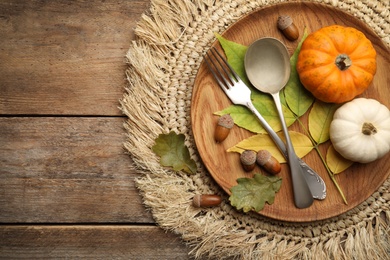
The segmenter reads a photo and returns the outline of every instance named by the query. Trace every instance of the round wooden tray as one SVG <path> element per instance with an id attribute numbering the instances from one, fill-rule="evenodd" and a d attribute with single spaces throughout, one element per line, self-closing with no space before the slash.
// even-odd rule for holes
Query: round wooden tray
<path id="1" fill-rule="evenodd" d="M 260 37 L 270 36 L 283 40 L 292 55 L 299 41 L 291 42 L 287 40 L 276 27 L 276 22 L 279 15 L 288 15 L 292 17 L 302 36 L 303 30 L 306 26 L 309 33 L 317 30 L 322 27 L 335 24 L 353 27 L 363 32 L 372 42 L 377 52 L 377 62 L 378 68 L 372 84 L 362 97 L 373 98 L 390 108 L 390 74 L 387 70 L 390 66 L 390 54 L 387 47 L 367 25 L 352 16 L 333 7 L 314 3 L 285 3 L 271 6 L 258 10 L 246 16 L 231 26 L 222 35 L 227 39 L 247 46 Z M 265 206 L 259 214 L 275 219 L 294 222 L 307 222 L 325 219 L 339 215 L 355 207 L 364 201 L 382 185 L 390 173 L 390 153 L 381 159 L 369 164 L 355 164 L 344 172 L 336 177 L 348 201 L 348 206 L 344 203 L 315 151 L 313 151 L 303 159 L 322 176 L 327 186 L 327 198 L 322 201 L 315 201 L 311 207 L 304 209 L 299 209 L 294 206 L 291 183 L 288 166 L 284 164 L 280 175 L 283 179 L 281 189 L 276 195 L 274 204 Z M 200 67 L 194 83 L 191 112 L 192 127 L 196 145 L 203 162 L 216 182 L 229 194 L 231 187 L 237 184 L 237 178 L 253 176 L 242 170 L 239 160 L 239 153 L 226 153 L 227 149 L 253 134 L 245 130 L 235 126 L 226 140 L 219 145 L 212 139 L 218 117 L 212 114 L 227 107 L 232 104 L 214 80 L 204 61 Z M 289 129 L 302 132 L 298 125 L 294 124 Z M 325 154 L 328 143 L 321 146 L 321 151 Z M 219 42 L 215 42 L 213 46 L 220 50 Z M 259 167 L 253 172 L 262 172 Z M 303 120 L 307 120 L 304 115 Z"/>

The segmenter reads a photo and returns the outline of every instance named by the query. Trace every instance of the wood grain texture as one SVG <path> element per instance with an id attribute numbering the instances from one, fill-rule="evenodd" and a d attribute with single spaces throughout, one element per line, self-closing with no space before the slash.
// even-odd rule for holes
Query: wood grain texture
<path id="1" fill-rule="evenodd" d="M 0 207 L 0 259 L 56 259 L 60 258 L 117 259 L 187 259 L 188 250 L 177 235 L 168 233 L 156 226 L 151 213 L 146 210 L 134 182 L 139 173 L 131 167 L 132 162 L 122 145 L 126 137 L 118 101 L 122 96 L 126 82 L 125 73 L 125 55 L 131 43 L 135 39 L 133 28 L 150 4 L 150 0 L 99 0 L 95 1 L 73 0 L 41 0 L 21 1 L 3 0 L 0 4 Z"/>
<path id="2" fill-rule="evenodd" d="M 390 76 L 387 71 L 390 65 L 390 59 L 389 50 L 379 38 L 364 24 L 353 17 L 336 9 L 319 4 L 309 3 L 289 3 L 264 8 L 245 17 L 222 34 L 227 39 L 248 46 L 258 38 L 269 36 L 283 40 L 291 54 L 296 49 L 297 43 L 286 40 L 276 26 L 276 22 L 279 15 L 290 15 L 302 34 L 303 28 L 307 26 L 309 33 L 327 25 L 336 24 L 355 27 L 362 31 L 372 42 L 378 54 L 377 59 L 378 68 L 373 82 L 369 88 L 362 96 L 376 99 L 390 108 Z M 318 172 L 326 182 L 328 193 L 327 198 L 323 201 L 315 201 L 311 207 L 306 209 L 299 209 L 294 206 L 290 175 L 287 165 L 283 165 L 281 176 L 283 180 L 282 188 L 277 194 L 273 205 L 265 207 L 259 214 L 280 220 L 302 222 L 320 220 L 335 216 L 355 207 L 367 198 L 380 186 L 390 173 L 390 154 L 375 162 L 364 165 L 356 164 L 346 171 L 336 177 L 344 192 L 348 201 L 348 205 L 344 204 L 338 192 L 335 188 L 317 154 L 313 151 L 303 159 Z M 239 162 L 239 155 L 235 153 L 227 153 L 226 150 L 252 134 L 247 131 L 237 127 L 233 128 L 227 139 L 221 144 L 215 144 L 213 134 L 218 117 L 212 114 L 227 107 L 232 104 L 214 80 L 205 63 L 200 67 L 194 86 L 191 113 L 193 131 L 197 147 L 204 163 L 218 184 L 229 194 L 231 187 L 237 184 L 237 178 L 251 176 L 244 172 Z M 290 129 L 304 133 L 303 129 L 296 122 Z M 328 144 L 321 148 L 323 155 Z M 218 43 L 213 44 L 220 48 Z M 259 168 L 255 172 L 261 172 Z M 303 117 L 304 122 L 308 119 Z"/>
<path id="3" fill-rule="evenodd" d="M 0 119 L 0 222 L 11 223 L 31 222 L 36 223 L 75 223 L 120 222 L 153 223 L 151 215 L 145 211 L 141 199 L 133 180 L 138 176 L 136 171 L 131 168 L 132 163 L 130 158 L 125 152 L 123 145 L 125 138 L 125 131 L 122 126 L 124 118 L 52 117 L 11 117 Z"/>
<path id="4" fill-rule="evenodd" d="M 166 233 L 158 227 L 152 226 L 119 226 L 115 225 L 109 226 L 78 226 L 74 227 L 70 226 L 25 226 L 0 226 L 0 257 L 3 259 L 57 259 L 61 258 L 78 259 L 159 259 L 189 259 L 185 246 L 177 235 L 170 233 Z"/>
<path id="5" fill-rule="evenodd" d="M 1 91 L 0 100 L 0 114 L 5 115 L 11 114 L 76 115 L 121 115 L 118 106 L 126 83 L 125 74 L 125 54 L 134 36 L 133 29 L 142 12 L 146 9 L 150 2 L 144 0 L 122 1 L 118 0 L 104 1 L 66 1 L 62 0 L 50 1 L 35 0 L 29 1 L 11 1 L 6 0 L 0 2 L 0 87 Z"/>

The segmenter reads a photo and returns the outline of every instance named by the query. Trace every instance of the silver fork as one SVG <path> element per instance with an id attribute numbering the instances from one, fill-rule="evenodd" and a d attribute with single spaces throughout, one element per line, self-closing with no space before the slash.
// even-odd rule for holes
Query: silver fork
<path id="1" fill-rule="evenodd" d="M 206 53 L 205 62 L 212 73 L 218 84 L 228 97 L 234 104 L 245 106 L 258 118 L 261 124 L 273 140 L 286 159 L 287 159 L 287 150 L 285 144 L 267 122 L 261 115 L 254 106 L 251 100 L 251 91 L 222 56 L 215 48 L 211 48 L 210 53 L 212 54 Z M 326 186 L 322 178 L 311 168 L 303 161 L 299 159 L 301 171 L 302 174 L 292 175 L 293 181 L 294 198 L 295 204 L 298 208 L 303 208 L 311 205 L 313 198 L 321 200 L 325 199 L 326 195 Z M 307 187 L 311 194 L 309 199 L 308 196 Z"/>

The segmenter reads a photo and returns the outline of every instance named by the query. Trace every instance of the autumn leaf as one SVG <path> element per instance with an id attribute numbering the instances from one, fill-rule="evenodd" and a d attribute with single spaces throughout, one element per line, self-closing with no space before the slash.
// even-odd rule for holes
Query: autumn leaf
<path id="1" fill-rule="evenodd" d="M 299 53 L 303 42 L 308 35 L 306 27 L 305 29 L 302 38 L 290 59 L 291 69 L 290 77 L 283 91 L 285 99 L 288 106 L 294 114 L 299 117 L 305 114 L 310 107 L 314 101 L 314 98 L 310 92 L 305 89 L 300 80 L 298 73 L 296 69 L 296 65 L 298 58 Z"/>
<path id="2" fill-rule="evenodd" d="M 252 150 L 256 151 L 263 150 L 267 150 L 281 163 L 285 163 L 286 160 L 268 134 L 257 134 L 243 140 L 226 151 L 230 152 L 234 152 L 241 153 L 245 150 Z M 301 158 L 308 154 L 313 148 L 313 144 L 307 136 L 295 131 L 289 131 L 290 136 L 297 156 Z M 276 134 L 285 142 L 284 134 L 280 132 Z"/>
<path id="3" fill-rule="evenodd" d="M 189 151 L 184 142 L 186 137 L 182 134 L 177 134 L 173 131 L 168 134 L 161 134 L 156 138 L 154 147 L 152 147 L 152 151 L 160 157 L 160 165 L 165 166 L 172 167 L 176 171 L 182 170 L 188 173 L 192 174 L 196 173 L 197 169 L 195 161 L 191 159 Z"/>
<path id="4" fill-rule="evenodd" d="M 275 193 L 279 191 L 282 183 L 282 178 L 275 176 L 266 176 L 259 174 L 255 174 L 253 178 L 241 178 L 237 179 L 237 185 L 232 187 L 231 190 L 232 194 L 229 198 L 231 205 L 244 212 L 248 212 L 254 210 L 257 212 L 261 211 L 264 207 L 266 203 L 273 204 L 275 197 Z"/>
<path id="5" fill-rule="evenodd" d="M 326 158 L 327 164 L 330 170 L 335 174 L 341 173 L 342 172 L 351 166 L 352 166 L 353 162 L 344 158 L 334 149 L 333 145 L 332 145 L 328 147 Z"/>
<path id="6" fill-rule="evenodd" d="M 339 105 L 332 103 L 327 103 L 316 100 L 314 103 L 312 108 L 309 114 L 308 122 L 309 130 L 310 134 L 316 143 L 319 144 L 326 142 L 329 138 L 329 132 L 330 124 L 333 118 L 334 113 L 339 106 Z"/>
<path id="7" fill-rule="evenodd" d="M 232 67 L 251 90 L 251 97 L 254 106 L 269 124 L 276 132 L 280 131 L 282 128 L 277 110 L 276 109 L 274 102 L 271 96 L 258 90 L 251 85 L 246 75 L 244 63 L 245 55 L 248 47 L 228 40 L 218 34 L 215 34 L 223 49 L 227 58 L 227 60 Z M 230 114 L 232 117 L 236 125 L 254 133 L 264 133 L 266 132 L 256 117 L 245 107 L 237 105 L 231 105 L 223 110 L 215 112 L 216 115 Z M 282 104 L 283 112 L 287 126 L 289 126 L 294 123 L 296 119 L 292 111 L 284 104 Z M 281 97 L 282 103 L 284 103 L 284 97 Z"/>
<path id="8" fill-rule="evenodd" d="M 230 106 L 220 111 L 215 112 L 214 114 L 220 116 L 227 114 L 230 114 L 233 119 L 235 124 L 238 126 L 254 133 L 264 133 L 265 131 L 263 127 L 262 127 L 260 123 L 250 110 L 243 106 L 233 105 Z"/>
<path id="9" fill-rule="evenodd" d="M 232 105 L 222 110 L 216 112 L 213 114 L 219 115 L 230 114 L 232 117 L 236 125 L 249 131 L 255 133 L 266 133 L 265 129 L 261 125 L 257 118 L 250 110 L 243 106 L 236 105 Z M 263 117 L 274 130 L 276 132 L 282 130 L 282 128 L 278 114 L 275 108 L 274 102 L 271 96 L 261 96 L 256 93 L 258 92 L 252 93 L 253 104 L 256 108 Z M 291 110 L 282 105 L 284 115 L 287 126 L 289 126 L 294 123 L 296 119 Z"/>
<path id="10" fill-rule="evenodd" d="M 253 99 L 252 101 L 255 107 L 273 129 L 276 132 L 280 132 L 278 131 L 282 130 L 282 126 L 280 120 L 273 98 L 269 95 L 265 97 L 259 96 L 256 91 L 256 94 L 252 95 Z M 284 117 L 286 122 L 286 125 L 289 126 L 293 124 L 296 120 L 296 118 L 290 109 L 284 105 L 282 103 L 282 108 Z"/>
<path id="11" fill-rule="evenodd" d="M 222 47 L 224 51 L 227 58 L 227 60 L 229 64 L 245 83 L 247 86 L 251 84 L 250 83 L 246 75 L 245 71 L 244 60 L 246 52 L 248 48 L 248 47 L 226 39 L 217 33 L 215 33 L 215 35 Z"/>

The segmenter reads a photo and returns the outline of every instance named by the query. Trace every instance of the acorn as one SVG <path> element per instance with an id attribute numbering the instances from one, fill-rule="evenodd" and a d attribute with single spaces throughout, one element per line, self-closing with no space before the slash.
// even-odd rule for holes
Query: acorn
<path id="1" fill-rule="evenodd" d="M 215 141 L 219 143 L 225 140 L 229 134 L 231 129 L 234 125 L 234 121 L 232 117 L 228 114 L 225 114 L 218 119 L 218 122 L 214 133 L 214 137 Z"/>
<path id="2" fill-rule="evenodd" d="M 257 160 L 256 158 L 257 163 L 261 166 L 269 173 L 273 175 L 274 175 L 278 174 L 281 170 L 281 166 L 279 162 L 276 158 L 272 156 L 270 152 L 266 150 L 259 150 L 257 154 Z"/>
<path id="3" fill-rule="evenodd" d="M 196 194 L 193 198 L 193 203 L 192 201 L 193 206 L 198 208 L 201 207 L 212 207 L 217 206 L 222 202 L 222 198 L 220 196 L 211 194 Z"/>
<path id="4" fill-rule="evenodd" d="M 279 16 L 277 22 L 277 26 L 279 30 L 281 30 L 284 36 L 291 41 L 293 41 L 297 40 L 299 36 L 299 32 L 297 27 L 296 26 L 293 22 L 292 18 L 289 16 Z"/>
<path id="5" fill-rule="evenodd" d="M 252 150 L 246 150 L 240 154 L 240 160 L 244 170 L 248 172 L 252 171 L 255 167 L 256 163 L 256 152 Z"/>

